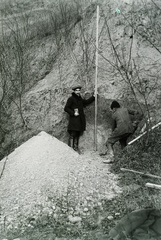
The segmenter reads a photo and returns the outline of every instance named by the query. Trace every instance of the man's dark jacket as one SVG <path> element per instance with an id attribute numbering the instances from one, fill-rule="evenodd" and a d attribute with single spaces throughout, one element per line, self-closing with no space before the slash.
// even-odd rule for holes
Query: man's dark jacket
<path id="1" fill-rule="evenodd" d="M 133 133 L 134 129 L 132 122 L 130 118 L 130 117 L 129 113 L 134 114 L 134 111 L 126 109 L 127 108 L 121 107 L 119 108 L 117 108 L 115 112 L 114 112 L 112 116 L 113 122 L 112 127 L 113 133 L 112 131 L 112 136 L 115 137 L 123 135 L 127 133 Z"/>
<path id="2" fill-rule="evenodd" d="M 80 96 L 77 95 L 73 92 L 71 97 L 69 97 L 66 104 L 63 110 L 69 114 L 69 119 L 68 130 L 71 131 L 77 131 L 84 132 L 82 131 L 86 130 L 86 121 L 85 117 L 84 110 L 83 108 L 87 106 L 88 104 L 92 103 L 95 99 L 95 97 L 93 96 L 88 99 L 84 99 Z M 77 108 L 79 112 L 79 116 L 75 116 L 74 113 L 74 109 L 75 109 Z"/>

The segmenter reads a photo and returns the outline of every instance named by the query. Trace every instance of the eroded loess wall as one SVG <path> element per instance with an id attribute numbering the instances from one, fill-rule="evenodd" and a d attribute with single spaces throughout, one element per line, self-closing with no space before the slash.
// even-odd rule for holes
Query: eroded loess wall
<path id="1" fill-rule="evenodd" d="M 100 6 L 99 34 L 98 69 L 98 112 L 97 131 L 98 149 L 101 151 L 111 131 L 110 125 L 111 119 L 111 113 L 109 107 L 112 100 L 116 99 L 122 104 L 132 109 L 137 110 L 146 115 L 149 113 L 153 115 L 154 122 L 158 122 L 161 117 L 160 105 L 161 95 L 160 87 L 161 83 L 160 78 L 160 47 L 158 38 L 152 39 L 159 22 L 161 14 L 159 8 L 155 14 L 155 9 L 151 9 L 148 4 L 142 5 L 137 2 L 134 4 L 130 1 L 115 2 L 111 1 L 101 1 Z M 17 99 L 11 104 L 8 116 L 4 118 L 1 133 L 2 138 L 1 143 L 1 151 L 2 157 L 34 135 L 43 130 L 51 134 L 66 143 L 68 137 L 67 132 L 68 116 L 64 111 L 64 107 L 67 99 L 71 94 L 71 87 L 76 83 L 82 84 L 82 96 L 86 96 L 94 91 L 95 83 L 95 56 L 96 50 L 95 46 L 96 34 L 96 4 L 92 3 L 88 8 L 85 15 L 82 11 L 80 20 L 72 25 L 70 38 L 66 41 L 61 39 L 60 46 L 61 50 L 52 64 L 52 71 L 45 72 L 45 76 L 19 99 Z M 85 109 L 87 124 L 87 129 L 80 141 L 80 145 L 82 149 L 94 149 L 94 142 L 95 104 L 93 103 Z M 39 60 L 45 59 L 45 55 L 41 56 L 41 51 L 38 51 L 33 66 L 35 72 Z M 147 42 L 147 36 L 142 36 L 148 26 L 153 22 L 154 28 L 150 29 Z M 48 48 L 54 44 L 52 38 L 47 40 Z M 34 46 L 31 47 L 34 55 Z M 151 45 L 154 41 L 157 45 Z M 120 12 L 115 10 L 119 8 Z M 158 23 L 155 19 L 159 19 Z M 45 42 L 43 39 L 43 47 Z M 21 108 L 19 107 L 21 100 Z M 40 68 L 41 73 L 43 68 Z"/>

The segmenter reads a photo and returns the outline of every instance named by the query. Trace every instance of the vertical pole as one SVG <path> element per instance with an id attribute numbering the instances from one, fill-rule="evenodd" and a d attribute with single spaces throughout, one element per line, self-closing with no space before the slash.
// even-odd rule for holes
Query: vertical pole
<path id="1" fill-rule="evenodd" d="M 98 31 L 99 15 L 99 6 L 97 6 L 97 11 L 96 26 L 96 56 L 95 65 L 96 69 L 95 76 L 95 120 L 94 135 L 94 142 L 96 152 L 97 150 L 97 86 L 98 70 Z"/>

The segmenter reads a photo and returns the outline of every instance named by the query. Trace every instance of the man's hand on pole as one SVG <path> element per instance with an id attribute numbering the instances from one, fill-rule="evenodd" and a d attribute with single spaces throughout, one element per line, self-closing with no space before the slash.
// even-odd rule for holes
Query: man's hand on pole
<path id="1" fill-rule="evenodd" d="M 96 90 L 95 88 L 93 95 L 94 97 L 98 96 L 97 88 Z"/>

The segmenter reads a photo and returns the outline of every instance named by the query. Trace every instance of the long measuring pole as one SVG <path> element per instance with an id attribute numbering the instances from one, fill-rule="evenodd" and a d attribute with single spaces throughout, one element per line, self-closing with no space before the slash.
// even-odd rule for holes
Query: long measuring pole
<path id="1" fill-rule="evenodd" d="M 97 6 L 97 11 L 96 26 L 96 55 L 95 66 L 96 70 L 95 75 L 95 121 L 94 136 L 94 141 L 95 149 L 97 152 L 97 99 L 98 101 L 97 96 L 97 87 L 98 71 L 98 31 L 99 15 L 99 6 Z"/>

